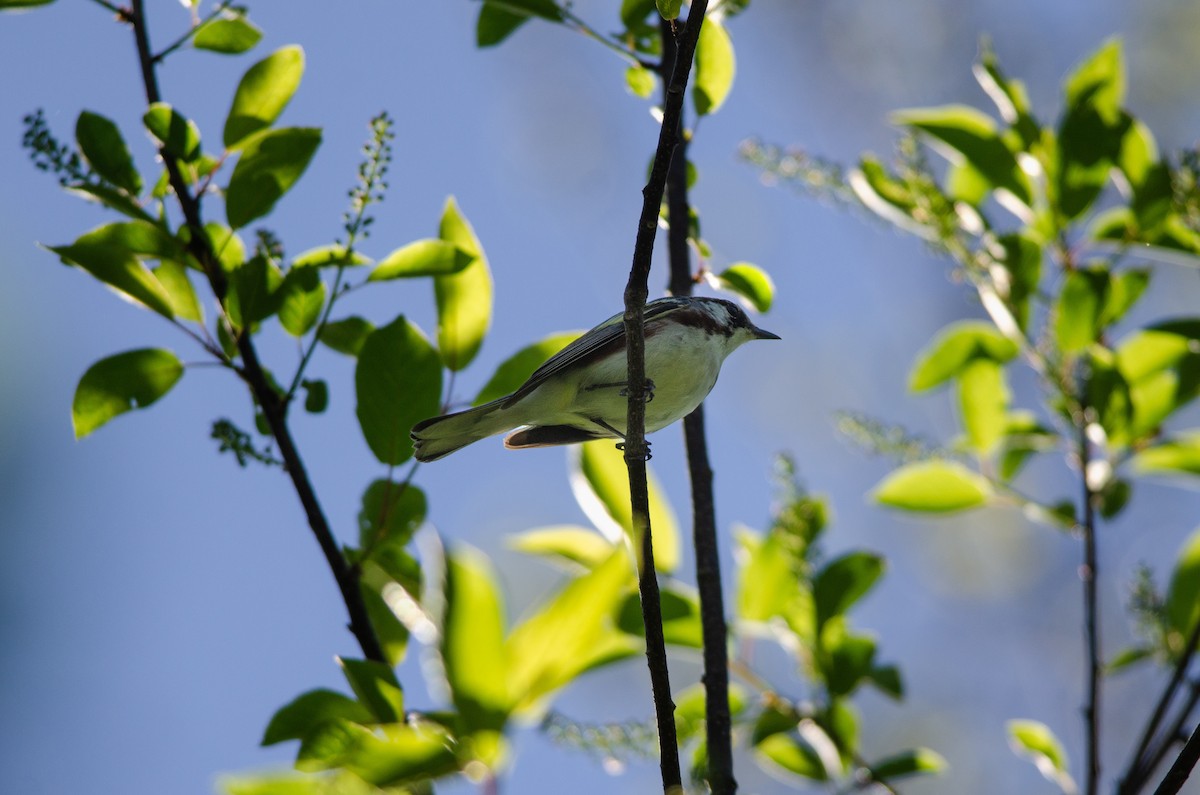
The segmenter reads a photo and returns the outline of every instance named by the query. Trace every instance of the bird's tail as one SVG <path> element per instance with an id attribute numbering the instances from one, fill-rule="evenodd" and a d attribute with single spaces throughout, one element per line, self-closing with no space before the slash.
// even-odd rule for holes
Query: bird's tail
<path id="1" fill-rule="evenodd" d="M 502 409 L 503 398 L 474 408 L 421 421 L 412 428 L 411 434 L 414 444 L 414 454 L 417 461 L 425 462 L 437 460 L 481 439 L 503 432 L 521 424 L 521 420 L 512 420 L 509 412 Z"/>

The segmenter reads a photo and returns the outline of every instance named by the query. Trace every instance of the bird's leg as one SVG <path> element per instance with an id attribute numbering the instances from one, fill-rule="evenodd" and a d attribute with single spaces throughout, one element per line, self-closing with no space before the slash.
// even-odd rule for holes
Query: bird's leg
<path id="1" fill-rule="evenodd" d="M 622 441 L 616 444 L 616 448 L 622 452 L 625 448 L 625 435 L 619 431 L 610 424 L 599 418 L 591 417 L 590 421 L 611 433 Z M 645 460 L 649 461 L 652 457 L 649 440 L 645 440 L 646 450 L 646 456 Z"/>
<path id="2" fill-rule="evenodd" d="M 621 391 L 617 394 L 622 397 L 628 397 L 628 381 L 594 384 L 584 387 L 584 391 L 591 391 L 603 388 L 622 387 Z M 645 402 L 648 403 L 654 399 L 655 393 L 655 385 L 652 379 L 646 379 L 646 389 Z"/>

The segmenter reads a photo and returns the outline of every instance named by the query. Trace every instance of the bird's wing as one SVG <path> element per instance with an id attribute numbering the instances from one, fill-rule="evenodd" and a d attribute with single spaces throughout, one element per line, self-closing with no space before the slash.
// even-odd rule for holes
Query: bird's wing
<path id="1" fill-rule="evenodd" d="M 502 407 L 508 408 L 527 396 L 552 377 L 574 367 L 583 365 L 625 348 L 623 313 L 615 315 L 573 341 L 541 365 L 518 390 L 503 402 Z M 677 298 L 663 298 L 648 303 L 644 310 L 644 326 L 649 333 L 651 321 L 660 322 L 668 315 L 686 306 L 686 300 Z"/>

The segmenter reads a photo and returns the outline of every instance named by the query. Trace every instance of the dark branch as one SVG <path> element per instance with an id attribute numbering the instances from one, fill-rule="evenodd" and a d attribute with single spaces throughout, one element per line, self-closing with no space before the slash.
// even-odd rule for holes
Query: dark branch
<path id="1" fill-rule="evenodd" d="M 1098 631 L 1098 607 L 1096 577 L 1097 569 L 1096 532 L 1096 509 L 1097 495 L 1091 484 L 1088 471 L 1091 460 L 1090 442 L 1087 435 L 1089 407 L 1087 396 L 1087 377 L 1081 381 L 1077 423 L 1081 480 L 1082 484 L 1082 524 L 1080 528 L 1084 547 L 1084 560 L 1079 572 L 1084 588 L 1084 617 L 1085 621 L 1087 693 L 1083 709 L 1087 738 L 1085 788 L 1086 795 L 1097 795 L 1100 770 L 1099 746 L 1100 702 L 1099 681 L 1101 666 Z"/>
<path id="2" fill-rule="evenodd" d="M 639 583 L 647 643 L 647 657 L 654 697 L 659 735 L 661 773 L 665 792 L 681 789 L 679 758 L 661 618 L 661 607 L 654 565 L 646 479 L 645 402 L 646 395 L 644 321 L 643 313 L 648 295 L 648 281 L 659 212 L 672 156 L 677 144 L 683 101 L 689 73 L 708 0 L 698 0 L 691 6 L 687 23 L 680 36 L 676 60 L 666 91 L 662 124 L 650 178 L 643 191 L 643 205 L 639 221 L 631 270 L 624 295 L 628 369 L 628 408 L 625 445 L 625 459 L 629 475 L 632 513 L 642 541 L 642 556 Z"/>
<path id="3" fill-rule="evenodd" d="M 350 616 L 349 628 L 358 641 L 366 658 L 377 661 L 387 661 L 369 620 L 359 587 L 359 574 L 342 555 L 310 481 L 286 421 L 286 404 L 269 383 L 249 334 L 243 332 L 236 335 L 237 346 L 243 362 L 241 374 L 262 410 L 314 534 L 335 577 Z M 223 304 L 227 290 L 227 280 L 211 247 L 201 221 L 199 201 L 190 191 L 174 159 L 164 153 L 162 158 L 186 224 L 190 230 L 189 251 L 202 266 L 215 297 Z M 148 38 L 144 0 L 133 0 L 129 20 L 133 28 L 147 103 L 161 102 L 153 57 Z"/>
<path id="4" fill-rule="evenodd" d="M 1181 753 L 1175 761 L 1162 782 L 1156 790 L 1154 795 L 1174 795 L 1179 792 L 1200 759 L 1200 725 L 1198 725 L 1186 743 Z"/>

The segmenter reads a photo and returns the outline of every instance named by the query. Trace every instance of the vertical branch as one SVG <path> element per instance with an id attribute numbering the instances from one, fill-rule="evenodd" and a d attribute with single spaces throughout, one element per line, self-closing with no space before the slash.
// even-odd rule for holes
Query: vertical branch
<path id="1" fill-rule="evenodd" d="M 381 662 L 387 661 L 369 619 L 360 589 L 358 571 L 347 562 L 340 550 L 311 483 L 286 421 L 287 404 L 270 385 L 249 334 L 244 332 L 236 335 L 237 346 L 242 359 L 240 373 L 262 410 L 312 530 L 335 578 L 349 614 L 349 629 L 355 636 L 366 658 Z M 223 303 L 227 290 L 227 280 L 210 245 L 201 220 L 199 199 L 192 195 L 174 159 L 163 152 L 162 158 L 186 224 L 191 232 L 188 249 L 202 266 L 215 297 Z M 131 9 L 125 18 L 133 29 L 147 103 L 161 102 L 153 55 L 149 46 L 144 0 L 132 0 Z"/>
<path id="2" fill-rule="evenodd" d="M 738 789 L 733 773 L 730 713 L 728 695 L 727 629 L 724 608 L 713 490 L 713 473 L 709 461 L 703 408 L 702 404 L 684 419 L 684 432 L 692 494 L 693 534 L 702 628 L 706 718 L 707 778 L 713 795 L 730 795 Z M 694 286 L 689 249 L 690 208 L 688 198 L 687 141 L 682 111 L 677 132 L 677 146 L 668 171 L 666 191 L 668 218 L 669 291 L 676 296 L 691 295 Z M 664 99 L 677 51 L 670 23 L 664 20 L 660 24 L 662 51 L 660 73 L 664 88 Z"/>
<path id="3" fill-rule="evenodd" d="M 1096 526 L 1096 494 L 1092 486 L 1089 474 L 1091 449 L 1087 431 L 1090 411 L 1087 393 L 1087 377 L 1081 382 L 1078 412 L 1079 452 L 1082 485 L 1083 519 L 1081 529 L 1085 557 L 1079 571 L 1083 585 L 1086 655 L 1087 692 L 1083 709 L 1087 739 L 1085 789 L 1086 795 L 1097 795 L 1100 769 L 1099 748 L 1100 701 L 1099 682 L 1101 665 L 1099 647 L 1098 627 Z"/>
<path id="4" fill-rule="evenodd" d="M 646 397 L 644 315 L 658 217 L 671 159 L 677 142 L 683 101 L 689 73 L 708 0 L 696 0 L 690 8 L 688 20 L 679 39 L 677 56 L 666 91 L 662 123 L 650 178 L 643 191 L 643 205 L 639 220 L 631 269 L 624 295 L 624 317 L 628 371 L 628 407 L 625 440 L 625 459 L 629 475 L 633 520 L 643 542 L 639 582 L 647 643 L 647 660 L 650 671 L 659 737 L 661 774 L 665 793 L 681 790 L 679 758 L 661 618 L 661 607 L 654 565 L 646 479 L 645 402 Z"/>

